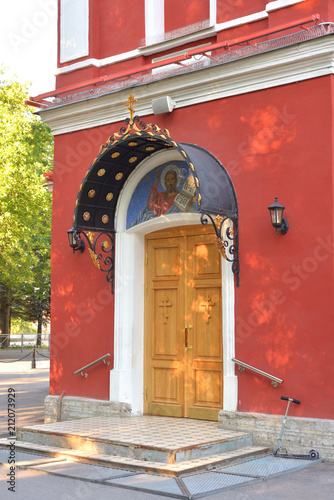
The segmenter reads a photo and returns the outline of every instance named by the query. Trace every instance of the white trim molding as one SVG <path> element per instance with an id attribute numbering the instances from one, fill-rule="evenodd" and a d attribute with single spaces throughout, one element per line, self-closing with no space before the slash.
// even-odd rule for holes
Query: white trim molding
<path id="1" fill-rule="evenodd" d="M 126 230 L 127 209 L 133 193 L 138 183 L 149 171 L 166 162 L 184 159 L 177 150 L 169 150 L 156 153 L 142 162 L 128 179 L 121 193 L 116 212 L 116 231 L 115 294 L 114 363 L 114 367 L 110 374 L 110 401 L 129 404 L 134 414 L 143 414 L 144 380 L 144 272 L 145 235 L 154 231 L 171 227 L 200 224 L 200 214 L 174 214 L 153 219 Z M 224 411 L 235 411 L 237 407 L 237 378 L 234 372 L 234 363 L 230 360 L 234 356 L 235 342 L 234 291 L 234 276 L 231 270 L 231 265 L 222 259 L 222 296 L 223 318 L 224 380 L 223 392 L 224 396 Z"/>
<path id="2" fill-rule="evenodd" d="M 288 7 L 307 1 L 308 0 L 276 0 L 269 2 L 266 6 L 266 10 L 267 12 L 271 12 L 277 10 Z"/>
<path id="3" fill-rule="evenodd" d="M 155 44 L 160 41 L 164 37 L 165 25 L 165 18 L 164 14 L 165 6 L 165 0 L 145 0 L 145 40 L 149 41 L 153 39 Z"/>
<path id="4" fill-rule="evenodd" d="M 172 76 L 147 84 L 138 86 L 73 103 L 38 111 L 44 122 L 49 124 L 54 135 L 62 134 L 123 121 L 125 116 L 124 105 L 130 92 L 135 94 L 137 100 L 136 113 L 142 117 L 153 114 L 152 105 L 152 99 L 168 95 L 175 103 L 175 110 L 192 105 L 279 86 L 295 82 L 332 74 L 334 73 L 334 35 L 327 35 L 318 38 L 222 64 L 203 68 L 203 69 Z"/>

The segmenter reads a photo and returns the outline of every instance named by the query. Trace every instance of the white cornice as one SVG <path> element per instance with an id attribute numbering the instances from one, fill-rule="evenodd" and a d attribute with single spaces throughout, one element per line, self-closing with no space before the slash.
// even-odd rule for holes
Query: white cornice
<path id="1" fill-rule="evenodd" d="M 169 95 L 176 104 L 175 109 L 273 87 L 326 75 L 334 74 L 333 56 L 334 52 L 334 35 L 330 35 L 227 63 L 163 79 L 157 82 L 126 89 L 99 97 L 91 98 L 87 100 L 39 111 L 43 120 L 50 125 L 54 135 L 56 135 L 113 123 L 123 121 L 125 114 L 124 103 L 127 99 L 130 92 L 135 94 L 138 103 L 136 107 L 136 113 L 143 117 L 152 114 L 152 99 L 163 96 Z"/>

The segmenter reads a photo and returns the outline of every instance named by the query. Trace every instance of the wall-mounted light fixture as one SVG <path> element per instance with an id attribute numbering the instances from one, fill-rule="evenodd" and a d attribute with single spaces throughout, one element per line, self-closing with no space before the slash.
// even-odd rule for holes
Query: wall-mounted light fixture
<path id="1" fill-rule="evenodd" d="M 70 247 L 73 249 L 73 253 L 78 250 L 79 250 L 82 254 L 85 249 L 85 245 L 84 241 L 80 238 L 80 233 L 73 228 L 71 228 L 71 229 L 67 231 L 69 243 Z"/>
<path id="2" fill-rule="evenodd" d="M 97 268 L 106 273 L 106 280 L 111 283 L 112 294 L 113 293 L 114 271 L 114 233 L 109 233 L 101 232 L 97 234 L 90 232 L 86 233 L 80 229 L 71 228 L 67 233 L 70 247 L 73 249 L 73 253 L 78 250 L 82 253 L 85 249 L 85 243 L 81 236 L 85 238 L 89 248 L 88 249 L 92 259 Z"/>
<path id="3" fill-rule="evenodd" d="M 271 222 L 274 228 L 276 228 L 276 234 L 278 234 L 279 230 L 282 234 L 286 234 L 288 232 L 289 226 L 288 222 L 287 221 L 283 216 L 283 214 L 285 207 L 279 203 L 278 204 L 277 197 L 275 197 L 275 202 L 271 205 L 268 208 L 270 212 Z"/>

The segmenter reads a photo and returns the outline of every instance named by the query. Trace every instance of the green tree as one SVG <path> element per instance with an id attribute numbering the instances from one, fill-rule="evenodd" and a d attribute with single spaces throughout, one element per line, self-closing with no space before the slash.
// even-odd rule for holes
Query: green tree
<path id="1" fill-rule="evenodd" d="M 43 173 L 52 170 L 53 142 L 50 128 L 39 119 L 25 103 L 28 97 L 28 85 L 7 79 L 4 70 L 0 68 L 0 239 L 0 331 L 7 339 L 10 332 L 10 319 L 12 314 L 25 319 L 44 320 L 43 304 L 49 311 L 50 281 L 51 196 L 43 186 Z"/>

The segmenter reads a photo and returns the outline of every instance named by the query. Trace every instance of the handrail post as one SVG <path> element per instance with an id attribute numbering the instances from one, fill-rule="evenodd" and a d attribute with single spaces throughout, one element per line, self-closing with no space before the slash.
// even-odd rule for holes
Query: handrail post
<path id="1" fill-rule="evenodd" d="M 74 372 L 74 374 L 78 374 L 79 373 L 86 378 L 88 377 L 88 373 L 83 373 L 85 369 L 86 369 L 96 364 L 101 361 L 102 361 L 108 366 L 110 365 L 110 361 L 105 361 L 106 358 L 110 356 L 110 353 L 108 353 L 90 363 L 79 369 Z"/>
<path id="2" fill-rule="evenodd" d="M 283 380 L 279 378 L 252 366 L 235 358 L 232 358 L 231 361 L 232 361 L 238 365 L 238 369 L 243 372 L 246 368 L 254 372 L 270 379 L 273 387 L 277 387 L 279 383 L 280 384 L 283 383 Z"/>

